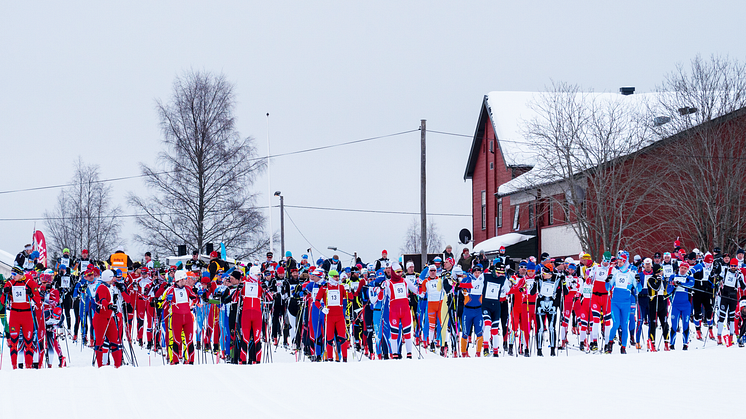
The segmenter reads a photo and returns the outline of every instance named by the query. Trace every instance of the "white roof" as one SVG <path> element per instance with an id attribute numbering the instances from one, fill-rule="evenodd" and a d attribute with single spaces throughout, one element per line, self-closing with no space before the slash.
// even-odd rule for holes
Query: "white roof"
<path id="1" fill-rule="evenodd" d="M 12 268 L 14 264 L 15 258 L 15 256 L 5 251 L 0 249 L 0 263 L 2 263 L 11 267 Z"/>
<path id="2" fill-rule="evenodd" d="M 523 241 L 526 241 L 534 237 L 533 235 L 527 235 L 516 233 L 506 233 L 508 234 L 501 235 L 485 240 L 474 246 L 473 253 L 477 253 L 483 250 L 486 253 L 493 253 L 498 251 L 500 247 L 504 246 L 507 247 Z"/>
<path id="3" fill-rule="evenodd" d="M 502 185 L 498 189 L 498 194 L 502 196 L 514 193 L 521 190 L 528 189 L 538 184 L 550 183 L 553 171 L 546 168 L 542 171 L 542 166 L 548 163 L 547 159 L 538 157 L 530 139 L 526 138 L 526 128 L 531 121 L 542 116 L 535 108 L 542 99 L 542 95 L 551 95 L 551 92 L 538 92 L 494 91 L 487 95 L 488 108 L 495 132 L 507 165 L 523 165 L 534 166 L 531 170 Z M 600 101 L 631 101 L 634 106 L 646 107 L 654 98 L 652 93 L 631 94 L 626 96 L 619 93 L 607 93 L 581 92 L 584 97 Z"/>

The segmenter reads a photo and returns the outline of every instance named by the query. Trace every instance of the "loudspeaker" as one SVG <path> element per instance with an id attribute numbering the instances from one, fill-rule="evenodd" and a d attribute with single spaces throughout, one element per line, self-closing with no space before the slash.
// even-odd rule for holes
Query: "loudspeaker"
<path id="1" fill-rule="evenodd" d="M 214 250 L 213 243 L 206 243 L 205 246 L 205 251 L 207 255 L 211 254 Z"/>
<path id="2" fill-rule="evenodd" d="M 176 256 L 186 256 L 187 254 L 187 249 L 186 251 L 187 246 L 185 245 L 179 245 L 178 248 L 178 255 Z"/>

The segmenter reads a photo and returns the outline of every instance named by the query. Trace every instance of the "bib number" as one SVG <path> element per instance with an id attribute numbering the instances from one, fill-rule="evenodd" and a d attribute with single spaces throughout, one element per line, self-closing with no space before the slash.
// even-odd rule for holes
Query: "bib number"
<path id="1" fill-rule="evenodd" d="M 487 283 L 486 287 L 485 296 L 488 299 L 499 299 L 499 295 L 500 287 L 498 284 L 490 282 L 491 283 Z"/>
<path id="2" fill-rule="evenodd" d="M 616 288 L 624 288 L 626 289 L 629 282 L 629 279 L 625 276 L 618 276 L 616 280 Z"/>
<path id="3" fill-rule="evenodd" d="M 81 261 L 80 264 L 80 270 L 81 272 L 85 272 L 86 271 L 88 266 L 90 262 L 88 261 Z"/>
<path id="4" fill-rule="evenodd" d="M 673 267 L 670 265 L 664 265 L 663 268 L 663 270 L 665 277 L 670 277 L 672 274 L 673 276 Z"/>
<path id="5" fill-rule="evenodd" d="M 244 286 L 244 297 L 247 298 L 258 298 L 258 284 L 250 282 L 246 282 Z"/>
<path id="6" fill-rule="evenodd" d="M 726 275 L 724 282 L 725 285 L 731 287 L 735 287 L 736 283 L 736 275 L 730 272 L 729 271 Z"/>
<path id="7" fill-rule="evenodd" d="M 327 293 L 327 306 L 332 307 L 336 307 L 341 306 L 340 290 L 328 290 Z"/>
<path id="8" fill-rule="evenodd" d="M 584 298 L 590 298 L 592 294 L 592 286 L 590 285 L 585 284 L 582 288 L 582 294 Z"/>
<path id="9" fill-rule="evenodd" d="M 401 299 L 406 298 L 406 284 L 402 283 L 397 283 L 399 284 L 392 284 L 393 289 L 394 293 L 394 299 Z"/>
<path id="10" fill-rule="evenodd" d="M 472 284 L 472 288 L 470 294 L 475 295 L 481 295 L 484 287 L 484 285 L 483 281 L 473 281 Z"/>
<path id="11" fill-rule="evenodd" d="M 554 293 L 554 283 L 546 282 L 542 282 L 541 287 L 540 294 L 544 297 L 552 297 Z"/>
<path id="12" fill-rule="evenodd" d="M 61 279 L 61 288 L 69 288 L 70 286 L 70 277 L 68 276 L 62 276 Z"/>
<path id="13" fill-rule="evenodd" d="M 26 288 L 25 286 L 12 286 L 13 302 L 14 303 L 27 303 Z"/>
<path id="14" fill-rule="evenodd" d="M 180 304 L 188 302 L 187 301 L 187 294 L 185 290 L 183 289 L 175 289 L 174 292 L 174 300 L 176 304 Z"/>

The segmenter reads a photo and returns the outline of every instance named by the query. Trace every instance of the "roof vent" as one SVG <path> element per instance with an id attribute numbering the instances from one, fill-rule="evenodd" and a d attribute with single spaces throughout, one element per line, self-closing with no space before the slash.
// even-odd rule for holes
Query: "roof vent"
<path id="1" fill-rule="evenodd" d="M 625 95 L 630 95 L 634 94 L 635 90 L 635 87 L 622 87 L 619 89 L 621 94 L 627 96 Z"/>

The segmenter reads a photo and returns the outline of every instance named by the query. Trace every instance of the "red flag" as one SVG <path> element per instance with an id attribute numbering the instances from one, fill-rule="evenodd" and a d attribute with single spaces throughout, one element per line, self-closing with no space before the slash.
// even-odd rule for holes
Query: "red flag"
<path id="1" fill-rule="evenodd" d="M 47 244 L 45 238 L 43 234 L 40 230 L 36 230 L 33 237 L 34 238 L 33 249 L 38 250 L 39 254 L 38 262 L 43 264 L 46 269 L 47 265 Z"/>

